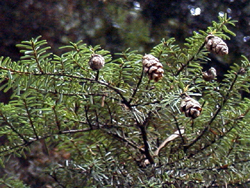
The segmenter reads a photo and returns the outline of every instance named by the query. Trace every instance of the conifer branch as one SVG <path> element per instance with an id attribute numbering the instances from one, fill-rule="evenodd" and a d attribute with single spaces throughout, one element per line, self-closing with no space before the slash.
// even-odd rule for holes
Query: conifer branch
<path id="1" fill-rule="evenodd" d="M 111 132 L 104 130 L 106 133 L 114 137 L 115 138 L 116 138 L 121 141 L 128 144 L 129 146 L 134 147 L 132 148 L 139 150 L 143 155 L 145 152 L 143 148 L 141 148 L 134 143 L 130 141 L 124 137 L 121 136 L 112 132 Z"/>
<path id="2" fill-rule="evenodd" d="M 25 74 L 37 76 L 59 76 L 73 78 L 81 80 L 87 80 L 85 81 L 95 82 L 101 85 L 103 85 L 114 91 L 121 97 L 122 101 L 127 107 L 131 109 L 131 106 L 129 102 L 122 94 L 118 88 L 114 87 L 109 84 L 105 82 L 91 79 L 83 77 L 72 75 L 65 74 L 61 73 L 38 73 L 24 72 L 3 67 L 0 66 L 0 69 L 7 70 L 11 71 L 12 73 Z"/>
<path id="3" fill-rule="evenodd" d="M 24 98 L 23 100 L 25 109 L 27 113 L 28 117 L 29 120 L 33 131 L 37 140 L 39 139 L 38 134 L 37 133 L 32 119 L 31 116 L 30 112 L 28 108 L 27 102 Z"/>
<path id="4" fill-rule="evenodd" d="M 207 148 L 212 146 L 213 144 L 218 143 L 218 141 L 222 139 L 234 129 L 236 128 L 237 122 L 237 121 L 242 120 L 243 120 L 245 116 L 249 113 L 250 109 L 250 108 L 245 111 L 245 112 L 234 119 L 233 123 L 232 124 L 232 120 L 225 122 L 222 126 L 222 127 L 226 127 L 227 125 L 231 123 L 232 125 L 224 134 L 219 136 L 218 138 L 211 141 L 212 142 L 206 145 L 196 152 L 194 153 L 189 154 L 188 158 L 190 158 L 199 153 L 203 151 Z M 210 129 L 209 129 L 210 131 L 212 130 Z"/>
<path id="5" fill-rule="evenodd" d="M 29 144 L 28 140 L 25 139 L 24 136 L 17 131 L 3 114 L 1 110 L 0 112 L 0 116 L 2 117 L 5 124 L 10 127 L 11 130 L 15 133 L 23 140 L 25 146 L 28 142 Z"/>
<path id="6" fill-rule="evenodd" d="M 184 65 L 183 63 L 177 72 L 176 72 L 175 76 L 177 76 L 182 72 L 185 67 L 190 66 L 188 65 L 192 62 L 190 61 L 193 61 L 203 48 L 205 46 L 206 42 L 205 40 L 203 43 L 195 54 L 192 56 L 190 58 Z"/>
<path id="7" fill-rule="evenodd" d="M 147 134 L 146 127 L 149 122 L 149 118 L 151 113 L 149 113 L 148 117 L 144 120 L 143 124 L 142 124 L 138 122 L 137 121 L 138 126 L 140 129 L 144 144 L 145 155 L 147 159 L 148 159 L 151 164 L 154 164 L 155 163 L 154 160 L 153 156 L 150 153 L 150 146 L 149 146 Z"/>
<path id="8" fill-rule="evenodd" d="M 144 72 L 143 67 L 142 70 L 141 75 L 135 89 L 134 90 L 134 91 L 129 101 L 130 105 L 132 101 L 138 90 L 143 78 Z"/>
<path id="9" fill-rule="evenodd" d="M 55 117 L 55 122 L 57 126 L 59 133 L 61 132 L 61 123 L 58 117 L 56 110 L 56 106 L 53 106 L 52 109 L 54 113 Z"/>
<path id="10" fill-rule="evenodd" d="M 238 77 L 238 74 L 235 74 L 235 76 L 232 82 L 231 83 L 231 84 L 228 91 L 227 92 L 227 93 L 222 102 L 222 105 L 219 106 L 211 119 L 208 124 L 194 140 L 188 144 L 189 145 L 184 146 L 184 151 L 187 151 L 187 149 L 194 145 L 194 144 L 202 138 L 209 129 L 211 125 L 218 115 L 222 109 L 225 105 L 226 101 L 227 102 L 229 95 L 231 92 L 235 84 Z"/>
<path id="11" fill-rule="evenodd" d="M 39 59 L 38 56 L 36 47 L 34 42 L 32 39 L 31 43 L 32 49 L 34 53 L 34 57 L 38 68 L 41 73 L 44 73 L 40 65 Z"/>

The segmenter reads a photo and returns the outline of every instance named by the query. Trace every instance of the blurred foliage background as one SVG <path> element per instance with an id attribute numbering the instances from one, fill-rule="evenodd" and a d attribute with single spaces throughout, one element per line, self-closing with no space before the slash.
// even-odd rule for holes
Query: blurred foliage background
<path id="1" fill-rule="evenodd" d="M 249 27 L 250 19 L 250 2 L 246 0 L 215 0 L 209 1 L 203 0 L 199 1 L 195 0 L 177 0 L 173 1 L 165 0 L 139 0 L 135 1 L 131 0 L 64 0 L 60 1 L 52 0 L 41 0 L 37 1 L 31 0 L 10 0 L 0 2 L 0 55 L 10 56 L 15 59 L 18 59 L 19 53 L 15 45 L 20 42 L 41 35 L 48 41 L 54 50 L 58 49 L 57 47 L 72 41 L 76 42 L 80 40 L 91 45 L 95 45 L 99 44 L 104 48 L 112 52 L 118 52 L 130 48 L 133 50 L 138 50 L 142 53 L 148 53 L 151 48 L 160 42 L 161 38 L 166 38 L 175 37 L 178 42 L 183 43 L 186 37 L 190 36 L 193 31 L 204 30 L 212 21 L 217 19 L 218 14 L 222 15 L 226 13 L 235 20 L 238 20 L 237 27 L 232 29 L 238 36 L 230 41 L 228 45 L 232 53 L 231 59 L 243 52 L 249 58 L 250 31 Z"/>

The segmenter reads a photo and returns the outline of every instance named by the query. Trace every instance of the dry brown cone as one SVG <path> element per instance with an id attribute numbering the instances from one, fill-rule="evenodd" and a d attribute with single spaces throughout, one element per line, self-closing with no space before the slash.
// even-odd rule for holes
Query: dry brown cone
<path id="1" fill-rule="evenodd" d="M 150 54 L 146 54 L 143 58 L 143 60 L 142 60 L 144 72 L 147 73 L 150 80 L 155 80 L 153 81 L 158 82 L 163 76 L 164 71 L 163 68 L 162 64 L 161 64 L 157 58 Z"/>
<path id="2" fill-rule="evenodd" d="M 200 116 L 202 109 L 200 103 L 185 93 L 181 95 L 182 101 L 180 107 L 181 112 L 184 112 L 186 117 L 191 117 L 193 119 L 198 118 L 196 117 Z"/>
<path id="3" fill-rule="evenodd" d="M 213 52 L 219 55 L 224 55 L 228 54 L 228 47 L 226 43 L 220 38 L 211 34 L 207 36 L 205 40 L 206 44 L 205 45 L 208 51 Z"/>
<path id="4" fill-rule="evenodd" d="M 239 74 L 243 75 L 246 74 L 246 71 L 242 66 L 239 71 Z"/>
<path id="5" fill-rule="evenodd" d="M 104 57 L 98 54 L 93 54 L 90 59 L 89 61 L 89 65 L 92 70 L 96 71 L 100 69 L 104 66 L 105 62 L 105 61 Z"/>
<path id="6" fill-rule="evenodd" d="M 216 70 L 214 67 L 212 67 L 207 71 L 202 72 L 203 79 L 206 81 L 210 81 L 214 80 L 217 75 Z"/>

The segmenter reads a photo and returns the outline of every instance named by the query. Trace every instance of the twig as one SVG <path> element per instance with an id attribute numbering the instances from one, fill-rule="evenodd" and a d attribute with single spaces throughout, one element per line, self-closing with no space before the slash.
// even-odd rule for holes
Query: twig
<path id="1" fill-rule="evenodd" d="M 24 74 L 28 75 L 41 76 L 55 76 L 73 78 L 81 80 L 85 80 L 91 82 L 95 82 L 101 85 L 105 86 L 114 91 L 121 97 L 123 103 L 130 109 L 131 109 L 131 106 L 127 99 L 123 96 L 119 89 L 105 82 L 96 80 L 83 77 L 72 75 L 61 73 L 42 73 L 44 72 L 38 73 L 24 72 L 7 68 L 0 66 L 0 69 L 5 70 L 11 71 L 13 73 Z"/>
<path id="2" fill-rule="evenodd" d="M 55 111 L 56 106 L 53 106 L 52 109 L 55 115 L 55 119 L 56 123 L 59 133 L 61 132 L 61 124 L 58 117 L 56 110 Z"/>
<path id="3" fill-rule="evenodd" d="M 178 76 L 182 70 L 190 64 L 190 62 L 194 60 L 194 59 L 200 52 L 205 45 L 206 43 L 206 41 L 203 42 L 203 43 L 195 54 L 184 64 L 182 64 L 182 65 L 175 75 L 176 76 Z"/>
<path id="4" fill-rule="evenodd" d="M 222 105 L 220 105 L 206 127 L 203 130 L 192 142 L 185 146 L 184 147 L 184 151 L 187 151 L 187 149 L 194 145 L 196 142 L 200 140 L 203 136 L 209 129 L 211 125 L 226 103 L 230 93 L 233 88 L 234 84 L 235 84 L 238 77 L 238 74 L 236 74 L 234 80 L 233 80 L 227 93 L 222 102 Z"/>
<path id="5" fill-rule="evenodd" d="M 139 147 L 135 144 L 128 140 L 124 137 L 122 137 L 119 135 L 105 130 L 104 129 L 105 133 L 106 133 L 116 138 L 117 138 L 122 141 L 126 143 L 134 148 L 139 150 L 140 152 L 144 154 L 145 152 L 145 150 L 144 149 Z"/>
<path id="6" fill-rule="evenodd" d="M 182 129 L 175 131 L 174 134 L 170 135 L 157 149 L 154 153 L 154 156 L 158 156 L 160 151 L 162 150 L 160 149 L 163 149 L 168 143 L 181 136 L 182 137 L 183 132 L 184 134 L 184 130 L 182 127 Z"/>
<path id="7" fill-rule="evenodd" d="M 35 43 L 32 41 L 31 40 L 32 49 L 34 52 L 34 57 L 37 64 L 37 66 L 39 70 L 42 74 L 44 73 L 40 65 L 37 53 L 37 48 L 36 50 Z"/>
<path id="8" fill-rule="evenodd" d="M 84 132 L 89 132 L 90 131 L 100 129 L 97 127 L 95 128 L 91 128 L 79 129 L 73 130 L 75 129 L 71 130 L 62 131 L 58 134 L 70 134 Z"/>
<path id="9" fill-rule="evenodd" d="M 153 164 L 155 163 L 153 157 L 151 156 L 149 146 L 147 137 L 146 126 L 149 122 L 150 112 L 148 116 L 149 117 L 147 117 L 143 123 L 144 124 L 142 124 L 137 121 L 138 127 L 140 128 L 144 144 L 144 148 L 146 157 L 152 165 Z"/>
<path id="10" fill-rule="evenodd" d="M 95 81 L 98 81 L 99 75 L 99 70 L 97 70 L 96 77 L 95 76 Z"/>
<path id="11" fill-rule="evenodd" d="M 233 126 L 222 135 L 216 140 L 211 141 L 211 143 L 207 145 L 206 145 L 202 148 L 196 152 L 189 155 L 188 158 L 190 158 L 202 151 L 208 147 L 209 147 L 217 141 L 225 137 L 226 135 L 227 134 L 232 131 L 235 127 L 236 125 L 236 121 L 243 119 L 247 114 L 250 110 L 250 108 L 246 110 L 244 114 L 241 115 L 234 119 L 234 126 Z M 233 121 L 231 120 L 226 122 L 221 126 L 223 127 L 227 127 L 225 126 Z"/>
<path id="12" fill-rule="evenodd" d="M 85 97 L 92 96 L 98 96 L 108 98 L 116 101 L 120 101 L 119 99 L 109 96 L 104 91 L 102 94 L 100 90 L 99 93 L 84 93 L 80 92 L 72 93 L 67 93 L 55 91 L 48 90 L 35 88 L 36 87 L 29 86 L 29 89 L 31 89 L 35 90 L 44 94 L 50 93 L 51 94 L 56 94 L 66 96 L 82 96 L 84 95 Z"/>
<path id="13" fill-rule="evenodd" d="M 147 136 L 146 130 L 144 125 L 140 125 L 139 128 L 140 128 L 144 143 L 145 153 L 146 157 L 149 161 L 152 165 L 153 164 L 155 163 L 153 158 L 150 153 L 149 149 L 149 145 L 147 139 L 148 141 Z"/>
<path id="14" fill-rule="evenodd" d="M 86 119 L 88 124 L 91 129 L 93 129 L 92 123 L 90 121 L 88 117 L 88 112 L 89 108 L 88 108 L 85 106 L 84 105 Z"/>
<path id="15" fill-rule="evenodd" d="M 174 114 L 172 114 L 173 117 L 176 123 L 176 126 L 179 133 L 179 134 L 182 140 L 183 145 L 185 143 L 185 141 L 182 134 L 184 133 L 184 129 L 180 129 L 180 127 L 177 120 Z M 183 131 L 182 131 L 183 130 Z M 182 132 L 183 132 L 183 133 Z"/>
<path id="16" fill-rule="evenodd" d="M 40 139 L 39 138 L 37 133 L 32 119 L 31 120 L 31 115 L 27 105 L 27 103 L 25 99 L 23 99 L 24 104 L 26 112 L 27 112 L 28 118 L 30 122 L 32 128 L 35 135 L 36 139 Z"/>
<path id="17" fill-rule="evenodd" d="M 143 78 L 144 72 L 143 67 L 142 70 L 140 78 L 136 86 L 136 88 L 135 88 L 133 93 L 129 101 L 130 105 L 132 101 L 138 90 L 140 85 Z"/>
<path id="18" fill-rule="evenodd" d="M 17 131 L 11 124 L 12 123 L 9 123 L 7 119 L 0 110 L 0 115 L 3 119 L 3 120 L 6 124 L 6 125 L 10 127 L 13 132 L 14 132 L 23 140 L 24 144 L 24 145 L 28 143 L 29 143 L 24 137 L 24 136 Z"/>
<path id="19" fill-rule="evenodd" d="M 112 112 L 108 103 L 105 101 L 104 104 L 106 104 L 109 114 L 110 118 L 110 123 L 112 124 L 113 121 L 113 117 Z"/>
<path id="20" fill-rule="evenodd" d="M 144 106 L 155 104 L 159 104 L 162 102 L 158 101 L 150 101 L 152 102 L 142 103 L 141 104 L 139 103 L 131 105 L 131 107 Z"/>

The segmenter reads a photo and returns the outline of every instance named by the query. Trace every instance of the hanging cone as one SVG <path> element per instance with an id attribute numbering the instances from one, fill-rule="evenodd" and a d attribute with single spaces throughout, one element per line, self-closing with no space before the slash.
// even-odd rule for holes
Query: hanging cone
<path id="1" fill-rule="evenodd" d="M 89 65 L 92 70 L 96 71 L 100 69 L 104 66 L 105 62 L 105 61 L 104 57 L 98 54 L 93 54 L 90 59 L 89 61 Z"/>
<path id="2" fill-rule="evenodd" d="M 191 117 L 193 119 L 198 118 L 196 117 L 200 116 L 202 109 L 200 103 L 186 94 L 187 93 L 185 93 L 181 95 L 182 101 L 180 107 L 181 112 L 184 112 L 186 117 Z"/>
<path id="3" fill-rule="evenodd" d="M 205 40 L 206 41 L 206 45 L 205 45 L 208 51 L 215 53 L 219 55 L 224 55 L 228 54 L 228 47 L 226 43 L 220 38 L 211 34 L 207 36 Z"/>
<path id="4" fill-rule="evenodd" d="M 214 67 L 212 67 L 207 71 L 202 72 L 203 79 L 206 81 L 210 81 L 214 80 L 217 75 L 216 70 Z"/>
<path id="5" fill-rule="evenodd" d="M 150 54 L 146 54 L 143 58 L 142 62 L 143 64 L 144 72 L 147 73 L 150 80 L 155 80 L 153 81 L 158 82 L 163 76 L 164 71 L 163 68 L 162 64 L 161 64 L 157 58 Z"/>

